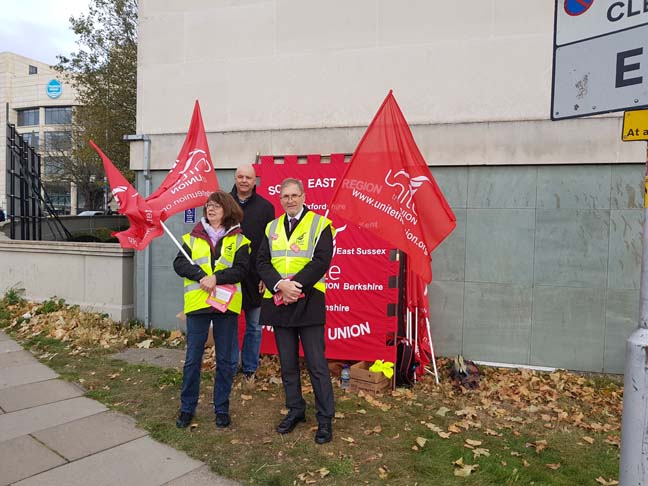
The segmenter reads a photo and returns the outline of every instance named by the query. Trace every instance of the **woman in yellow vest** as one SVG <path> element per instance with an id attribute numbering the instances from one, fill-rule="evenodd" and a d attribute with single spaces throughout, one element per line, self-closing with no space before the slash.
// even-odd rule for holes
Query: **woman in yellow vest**
<path id="1" fill-rule="evenodd" d="M 193 418 L 199 398 L 200 374 L 203 353 L 211 322 L 215 346 L 216 364 L 213 400 L 216 426 L 223 428 L 230 425 L 229 398 L 237 362 L 232 363 L 233 347 L 237 346 L 238 318 L 242 305 L 241 281 L 247 272 L 249 264 L 250 242 L 242 233 L 239 224 L 243 217 L 243 212 L 230 194 L 220 191 L 211 194 L 203 209 L 204 216 L 191 232 L 183 235 L 183 248 L 195 263 L 190 263 L 180 251 L 174 261 L 174 270 L 180 277 L 184 277 L 184 312 L 187 318 L 187 340 L 181 397 L 181 410 L 175 425 L 179 428 L 186 428 Z M 220 300 L 220 311 L 206 301 L 210 295 L 226 296 Z"/>

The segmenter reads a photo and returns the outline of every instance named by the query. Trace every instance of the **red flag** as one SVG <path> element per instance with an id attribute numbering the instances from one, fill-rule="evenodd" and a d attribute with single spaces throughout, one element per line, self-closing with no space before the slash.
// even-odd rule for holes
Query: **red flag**
<path id="1" fill-rule="evenodd" d="M 146 199 L 152 209 L 161 211 L 161 220 L 164 221 L 175 213 L 203 205 L 210 194 L 219 189 L 218 183 L 211 159 L 209 148 L 198 101 L 196 101 L 188 133 L 177 158 L 169 173 L 158 189 Z"/>
<path id="2" fill-rule="evenodd" d="M 456 227 L 456 218 L 435 181 L 415 142 L 407 123 L 390 91 L 361 140 L 340 182 L 337 186 L 330 205 L 332 211 L 378 236 L 406 253 L 412 262 L 412 267 L 426 283 L 431 282 L 430 254 Z"/>
<path id="3" fill-rule="evenodd" d="M 145 201 L 94 142 L 90 140 L 90 145 L 95 149 L 102 159 L 105 172 L 115 200 L 119 204 L 118 212 L 128 218 L 130 225 L 129 229 L 112 235 L 118 238 L 120 245 L 124 248 L 133 248 L 137 250 L 142 250 L 155 238 L 161 235 L 164 231 L 160 223 L 160 211 L 152 209 L 149 204 Z"/>

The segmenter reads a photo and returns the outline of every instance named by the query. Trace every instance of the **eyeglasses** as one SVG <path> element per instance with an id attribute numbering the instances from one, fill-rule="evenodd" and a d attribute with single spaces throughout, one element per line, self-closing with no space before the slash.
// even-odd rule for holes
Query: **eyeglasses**
<path id="1" fill-rule="evenodd" d="M 205 205 L 206 210 L 207 209 L 222 209 L 222 207 L 221 205 L 216 203 L 211 203 L 211 202 Z"/>
<path id="2" fill-rule="evenodd" d="M 296 200 L 302 197 L 305 194 L 301 193 L 303 194 L 285 194 L 281 196 L 281 200 L 284 201 Z"/>

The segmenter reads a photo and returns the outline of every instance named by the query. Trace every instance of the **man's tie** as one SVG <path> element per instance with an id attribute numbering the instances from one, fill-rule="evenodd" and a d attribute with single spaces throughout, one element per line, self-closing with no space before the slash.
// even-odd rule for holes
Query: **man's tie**
<path id="1" fill-rule="evenodd" d="M 292 232 L 297 224 L 298 220 L 297 219 L 293 217 L 289 219 L 289 231 Z"/>

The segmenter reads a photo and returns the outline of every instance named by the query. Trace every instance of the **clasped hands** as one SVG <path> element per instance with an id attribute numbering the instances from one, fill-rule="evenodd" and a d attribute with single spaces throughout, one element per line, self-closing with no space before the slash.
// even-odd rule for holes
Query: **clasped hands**
<path id="1" fill-rule="evenodd" d="M 302 284 L 293 280 L 281 280 L 277 285 L 277 290 L 282 292 L 283 298 L 285 304 L 291 304 L 297 302 L 297 301 L 302 293 Z"/>
<path id="2" fill-rule="evenodd" d="M 199 281 L 200 287 L 201 289 L 206 292 L 211 294 L 216 286 L 217 280 L 215 275 L 209 275 L 204 277 Z"/>

